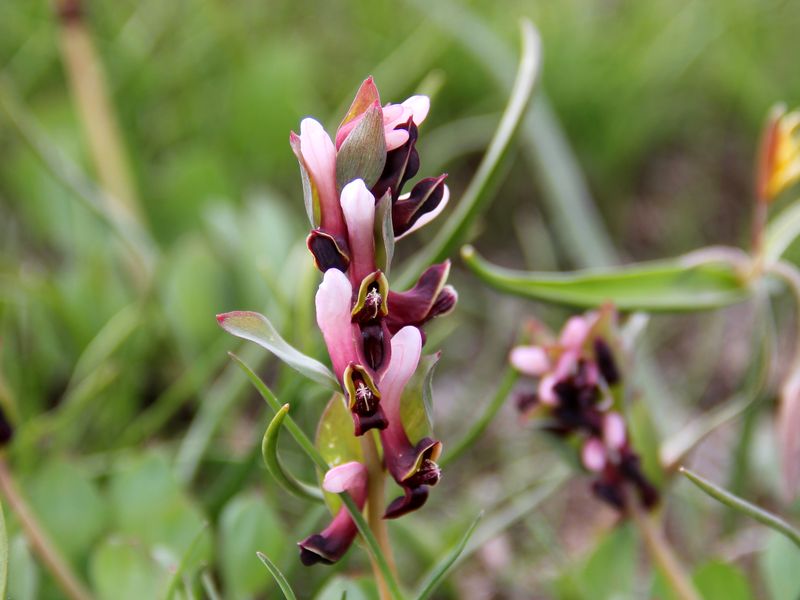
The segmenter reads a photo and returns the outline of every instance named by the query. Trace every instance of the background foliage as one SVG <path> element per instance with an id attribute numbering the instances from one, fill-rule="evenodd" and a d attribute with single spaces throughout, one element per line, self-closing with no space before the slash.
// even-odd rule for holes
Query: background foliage
<path id="1" fill-rule="evenodd" d="M 69 166 L 42 164 L 5 112 L 0 112 L 0 398 L 19 424 L 9 457 L 25 494 L 58 547 L 101 598 L 162 597 L 179 562 L 187 579 L 212 578 L 228 599 L 277 594 L 255 550 L 277 558 L 301 597 L 339 598 L 344 586 L 352 599 L 369 592 L 340 577 L 369 573 L 363 552 L 354 551 L 341 567 L 302 571 L 291 546 L 324 518 L 323 510 L 289 497 L 270 480 L 260 462 L 260 441 L 269 412 L 225 353 L 240 347 L 216 327 L 213 314 L 237 308 L 267 313 L 289 341 L 318 358 L 325 352 L 309 325 L 316 278 L 302 244 L 304 217 L 296 162 L 288 147 L 288 133 L 307 114 L 320 115 L 331 129 L 361 79 L 373 73 L 386 102 L 420 91 L 433 94 L 433 111 L 418 145 L 427 173 L 446 168 L 456 202 L 495 128 L 507 94 L 502 73 L 513 72 L 517 15 L 529 14 L 542 33 L 544 51 L 543 90 L 583 168 L 600 220 L 573 215 L 581 236 L 561 222 L 548 199 L 553 193 L 530 166 L 530 139 L 524 131 L 519 152 L 478 231 L 477 247 L 498 263 L 541 270 L 584 266 L 590 262 L 577 248 L 606 229 L 620 259 L 646 259 L 684 252 L 708 243 L 744 243 L 748 236 L 755 140 L 764 114 L 777 99 L 799 104 L 800 4 L 784 0 L 469 2 L 433 7 L 421 2 L 263 2 L 91 0 L 86 15 L 103 62 L 139 196 L 155 272 L 153 286 L 142 289 L 130 275 L 125 244 L 62 180 Z M 589 495 L 587 481 L 578 480 L 555 492 L 547 488 L 562 460 L 508 405 L 474 450 L 449 467 L 425 510 L 392 526 L 402 572 L 422 574 L 484 507 L 490 509 L 469 545 L 459 577 L 440 590 L 441 597 L 532 597 L 586 598 L 647 597 L 660 578 L 638 559 L 637 538 Z M 748 333 L 760 326 L 746 305 L 715 314 L 656 318 L 646 334 L 667 389 L 642 384 L 639 389 L 658 426 L 639 425 L 651 452 L 695 414 L 714 406 L 733 393 L 756 356 Z M 437 433 L 445 444 L 457 440 L 498 386 L 508 349 L 525 315 L 536 314 L 556 324 L 566 313 L 490 293 L 456 262 L 453 280 L 461 295 L 458 312 L 430 328 L 430 345 L 446 349 L 435 380 Z M 678 481 L 667 500 L 668 533 L 708 598 L 797 597 L 799 556 L 784 539 L 734 517 Z M 0 5 L 0 94 L 43 134 L 46 148 L 63 154 L 91 179 L 95 171 L 64 73 L 51 3 L 4 0 Z M 751 498 L 797 518 L 776 496 L 775 452 L 768 435 L 773 399 L 764 396 L 746 419 L 715 432 L 696 452 L 691 464 Z M 241 350 L 309 433 L 324 404 L 324 391 L 299 379 L 256 347 Z M 14 517 L 5 509 L 10 541 L 10 598 L 57 598 L 60 593 L 32 556 Z M 281 455 L 310 481 L 314 475 L 295 447 L 286 442 Z"/>

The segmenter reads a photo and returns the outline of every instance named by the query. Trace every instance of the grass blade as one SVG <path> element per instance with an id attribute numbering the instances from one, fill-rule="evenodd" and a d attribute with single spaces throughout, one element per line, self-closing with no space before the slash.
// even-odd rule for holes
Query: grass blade
<path id="1" fill-rule="evenodd" d="M 269 571 L 279 586 L 286 600 L 296 600 L 296 597 L 289 583 L 278 567 L 264 554 L 260 552 L 256 552 L 257 556 Z"/>
<path id="2" fill-rule="evenodd" d="M 277 446 L 280 429 L 289 409 L 289 404 L 284 404 L 274 417 L 266 429 L 262 442 L 262 455 L 265 463 L 271 475 L 287 491 L 298 497 L 309 500 L 322 501 L 323 496 L 318 487 L 298 480 L 286 471 L 281 464 L 277 452 Z"/>
<path id="3" fill-rule="evenodd" d="M 759 522 L 777 531 L 785 536 L 800 548 L 800 532 L 787 522 L 778 516 L 750 503 L 691 471 L 681 467 L 680 472 L 685 476 L 696 486 L 708 495 L 726 505 L 749 516 Z"/>
<path id="4" fill-rule="evenodd" d="M 446 221 L 434 239 L 412 258 L 397 283 L 398 287 L 402 289 L 410 286 L 428 265 L 441 261 L 453 253 L 466 239 L 474 222 L 491 198 L 503 171 L 502 167 L 509 153 L 512 142 L 524 116 L 540 72 L 540 39 L 532 23 L 524 19 L 521 26 L 522 38 L 522 51 L 516 79 L 507 105 L 494 136 L 473 178 L 455 210 Z"/>
<path id="5" fill-rule="evenodd" d="M 471 524 L 456 546 L 451 549 L 430 571 L 420 586 L 420 590 L 417 596 L 417 600 L 425 600 L 434 592 L 463 551 L 483 515 L 482 511 Z"/>
<path id="6" fill-rule="evenodd" d="M 203 536 L 208 530 L 209 523 L 205 522 L 201 527 L 196 534 L 183 554 L 172 576 L 165 595 L 165 600 L 171 600 L 174 596 L 182 579 L 183 574 L 196 550 Z"/>

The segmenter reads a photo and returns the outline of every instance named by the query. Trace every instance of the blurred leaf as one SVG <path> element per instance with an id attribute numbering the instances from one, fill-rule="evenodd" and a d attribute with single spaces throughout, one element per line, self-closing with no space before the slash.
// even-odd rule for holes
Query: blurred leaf
<path id="1" fill-rule="evenodd" d="M 186 552 L 206 520 L 204 516 L 178 485 L 166 458 L 161 452 L 150 450 L 127 461 L 119 463 L 111 478 L 109 490 L 115 524 L 118 531 L 150 547 L 162 547 L 168 552 L 170 563 L 176 569 L 180 559 Z M 207 559 L 211 553 L 211 542 L 206 538 L 201 541 L 190 566 L 190 570 Z"/>
<path id="2" fill-rule="evenodd" d="M 208 522 L 202 524 L 200 529 L 195 536 L 181 557 L 176 568 L 173 569 L 165 596 L 165 600 L 172 600 L 182 581 L 186 578 L 191 578 L 191 575 L 187 575 L 186 571 L 199 545 L 199 543 L 208 532 Z"/>
<path id="3" fill-rule="evenodd" d="M 8 594 L 7 598 L 17 600 L 37 600 L 39 596 L 39 572 L 36 562 L 31 553 L 26 538 L 20 533 L 12 541 L 9 548 L 8 583 Z"/>
<path id="4" fill-rule="evenodd" d="M 260 552 L 257 552 L 257 556 L 266 567 L 278 584 L 286 600 L 296 600 L 296 597 L 289 583 L 276 565 L 264 554 Z"/>
<path id="5" fill-rule="evenodd" d="M 432 381 L 435 369 L 440 357 L 440 352 L 435 354 L 422 356 L 418 367 L 409 382 L 403 390 L 401 398 L 401 420 L 410 441 L 415 444 L 423 438 L 432 434 L 432 418 L 433 414 L 432 399 Z"/>
<path id="6" fill-rule="evenodd" d="M 89 568 L 92 587 L 100 600 L 141 600 L 145 598 L 153 599 L 162 597 L 167 586 L 168 574 L 149 556 L 141 544 L 113 537 L 100 545 L 92 555 Z"/>
<path id="7" fill-rule="evenodd" d="M 328 581 L 320 591 L 314 596 L 314 600 L 343 600 L 346 596 L 346 600 L 372 600 L 377 597 L 377 591 L 374 582 L 369 578 L 364 577 L 357 579 L 336 575 Z"/>
<path id="8" fill-rule="evenodd" d="M 83 558 L 92 545 L 105 529 L 108 521 L 107 505 L 94 484 L 85 471 L 78 466 L 63 459 L 56 459 L 46 463 L 25 482 L 25 490 L 31 505 L 46 531 L 50 534 L 60 550 L 69 558 L 73 560 Z"/>
<path id="9" fill-rule="evenodd" d="M 626 524 L 607 532 L 600 540 L 592 553 L 581 566 L 560 578 L 557 584 L 559 598 L 569 599 L 578 598 L 589 600 L 608 600 L 634 597 L 637 562 L 637 538 L 632 527 Z"/>
<path id="10" fill-rule="evenodd" d="M 445 577 L 450 569 L 464 550 L 466 545 L 483 515 L 482 511 L 471 524 L 457 544 L 446 553 L 431 569 L 426 575 L 425 579 L 421 582 L 417 596 L 417 600 L 424 600 L 434 593 Z"/>
<path id="11" fill-rule="evenodd" d="M 764 250 L 765 260 L 771 262 L 779 260 L 800 234 L 800 200 L 787 207 L 768 223 L 764 239 L 765 243 Z"/>
<path id="12" fill-rule="evenodd" d="M 262 440 L 262 456 L 271 475 L 286 491 L 304 499 L 318 501 L 322 500 L 322 494 L 319 488 L 298 480 L 285 470 L 281 464 L 277 452 L 277 445 L 282 423 L 289 410 L 289 404 L 284 404 L 271 421 L 266 430 Z"/>
<path id="13" fill-rule="evenodd" d="M 664 482 L 665 473 L 661 463 L 660 452 L 661 443 L 659 434 L 649 410 L 648 405 L 642 400 L 634 403 L 629 409 L 628 419 L 629 423 L 629 432 L 632 444 L 641 458 L 643 471 L 647 478 L 657 487 L 661 487 Z"/>
<path id="14" fill-rule="evenodd" d="M 303 354 L 286 342 L 267 318 L 258 313 L 247 311 L 235 311 L 217 316 L 217 318 L 223 329 L 235 336 L 252 341 L 273 353 L 280 359 L 303 375 L 316 382 L 336 390 L 341 388 L 332 372 L 322 363 Z"/>
<path id="15" fill-rule="evenodd" d="M 681 467 L 680 472 L 689 479 L 692 483 L 714 499 L 736 510 L 745 514 L 780 533 L 792 542 L 800 549 L 800 532 L 780 517 L 748 502 L 687 469 Z"/>
<path id="16" fill-rule="evenodd" d="M 797 599 L 800 595 L 800 555 L 797 548 L 790 540 L 776 532 L 771 532 L 767 539 L 766 548 L 760 555 L 758 562 L 762 577 L 772 600 L 780 600 Z"/>
<path id="17" fill-rule="evenodd" d="M 233 498 L 222 511 L 219 522 L 220 566 L 226 597 L 231 599 L 246 598 L 262 595 L 271 582 L 271 578 L 256 558 L 256 551 L 261 550 L 272 556 L 281 556 L 289 544 L 280 518 L 264 498 L 248 493 L 243 493 Z"/>
<path id="18" fill-rule="evenodd" d="M 534 272 L 516 271 L 495 266 L 481 258 L 471 246 L 462 249 L 462 256 L 468 267 L 486 283 L 501 291 L 532 299 L 585 308 L 597 307 L 610 301 L 622 310 L 675 311 L 693 311 L 720 307 L 743 301 L 748 296 L 748 289 L 733 266 L 726 262 L 687 264 L 680 259 L 585 270 L 568 273 Z"/>
<path id="19" fill-rule="evenodd" d="M 0 502 L 0 598 L 4 599 L 6 597 L 8 570 L 9 556 L 9 546 L 6 526 L 3 511 L 2 502 Z"/>
<path id="20" fill-rule="evenodd" d="M 693 582 L 703 598 L 711 599 L 740 600 L 752 600 L 753 596 L 746 575 L 735 565 L 718 561 L 711 561 L 700 566 L 693 572 Z"/>
<path id="21" fill-rule="evenodd" d="M 386 144 L 381 107 L 371 107 L 364 113 L 364 117 L 345 139 L 336 155 L 336 183 L 339 191 L 350 182 L 356 179 L 362 179 L 368 189 L 375 184 L 383 171 L 386 158 Z"/>

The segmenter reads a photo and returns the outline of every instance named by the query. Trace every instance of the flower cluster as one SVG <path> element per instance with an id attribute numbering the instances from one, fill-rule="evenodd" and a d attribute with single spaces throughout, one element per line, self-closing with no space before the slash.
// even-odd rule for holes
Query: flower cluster
<path id="1" fill-rule="evenodd" d="M 458 295 L 447 283 L 450 262 L 429 266 L 412 289 L 402 292 L 390 290 L 388 275 L 394 243 L 433 219 L 443 209 L 450 195 L 443 176 L 421 179 L 408 193 L 402 193 L 406 183 L 416 175 L 420 165 L 416 145 L 419 127 L 429 111 L 429 98 L 415 95 L 399 105 L 382 105 L 371 77 L 364 81 L 332 140 L 318 121 L 307 117 L 301 122 L 299 135 L 291 133 L 290 144 L 300 164 L 307 211 L 313 228 L 306 242 L 323 277 L 316 296 L 316 315 L 345 403 L 352 416 L 355 437 L 374 429 L 379 431 L 385 467 L 404 492 L 385 509 L 384 518 L 394 518 L 420 507 L 427 499 L 429 486 L 437 484 L 440 474 L 436 461 L 441 452 L 441 442 L 432 439 L 410 440 L 401 418 L 401 396 L 420 361 L 424 337 L 421 328 L 428 320 L 453 310 Z M 344 554 L 356 536 L 356 527 L 343 507 L 328 528 L 299 542 L 303 564 L 332 563 Z M 362 509 L 367 501 L 367 469 L 357 461 L 335 466 L 326 476 L 322 487 L 329 492 L 348 491 Z"/>
<path id="2" fill-rule="evenodd" d="M 511 364 L 519 371 L 538 380 L 535 392 L 517 394 L 518 406 L 524 414 L 542 417 L 545 421 L 544 428 L 551 433 L 576 440 L 580 447 L 581 462 L 588 471 L 598 474 L 591 488 L 597 497 L 620 510 L 625 509 L 626 485 L 633 485 L 643 506 L 650 508 L 658 502 L 658 493 L 642 472 L 639 458 L 631 446 L 625 421 L 614 397 L 621 388 L 622 375 L 618 367 L 615 331 L 616 314 L 610 306 L 600 310 L 569 318 L 557 339 L 539 326 L 534 333 L 534 345 L 515 347 L 510 354 Z"/>

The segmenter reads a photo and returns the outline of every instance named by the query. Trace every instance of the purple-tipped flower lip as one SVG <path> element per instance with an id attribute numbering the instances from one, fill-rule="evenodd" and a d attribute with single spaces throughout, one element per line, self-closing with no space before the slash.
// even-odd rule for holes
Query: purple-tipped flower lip
<path id="1" fill-rule="evenodd" d="M 314 259 L 315 266 L 323 273 L 332 268 L 344 272 L 348 270 L 351 260 L 346 247 L 332 235 L 320 229 L 314 229 L 309 234 L 306 240 L 306 244 Z"/>
<path id="2" fill-rule="evenodd" d="M 427 486 L 420 486 L 415 488 L 403 487 L 404 495 L 395 499 L 390 503 L 385 512 L 383 518 L 386 519 L 394 519 L 421 508 L 425 503 L 428 497 L 429 493 Z"/>
<path id="3" fill-rule="evenodd" d="M 433 318 L 446 314 L 454 309 L 457 299 L 457 295 L 454 289 L 446 284 L 451 265 L 450 260 L 446 260 L 441 263 L 430 266 L 423 272 L 414 287 L 404 292 L 389 291 L 388 301 L 391 308 L 387 317 L 387 321 L 391 332 L 396 332 L 407 325 L 414 325 L 419 327 Z"/>

